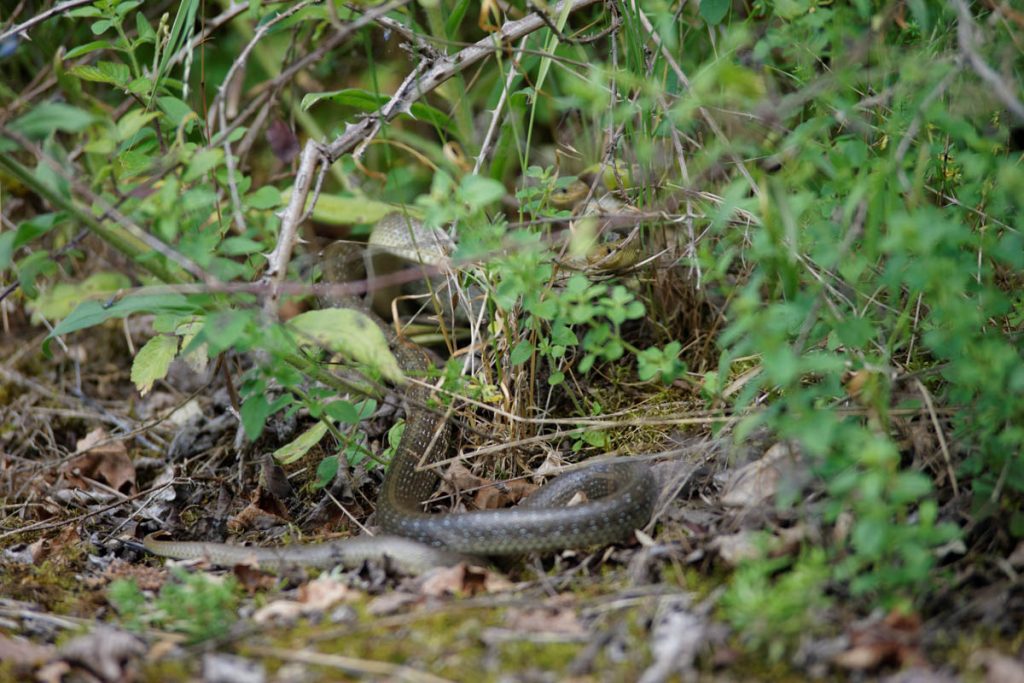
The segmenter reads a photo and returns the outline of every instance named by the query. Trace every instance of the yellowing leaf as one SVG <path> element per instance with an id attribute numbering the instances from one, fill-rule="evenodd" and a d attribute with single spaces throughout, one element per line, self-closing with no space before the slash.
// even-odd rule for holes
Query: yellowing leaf
<path id="1" fill-rule="evenodd" d="M 375 223 L 387 214 L 397 211 L 405 212 L 405 208 L 400 206 L 372 200 L 364 197 L 349 197 L 326 194 L 321 194 L 313 211 L 313 218 L 318 222 L 330 225 L 349 225 L 369 223 Z M 291 197 L 291 187 L 282 193 L 282 202 L 287 203 Z M 408 214 L 417 217 L 420 212 L 411 209 Z M 307 208 L 312 196 L 307 201 Z"/>
<path id="2" fill-rule="evenodd" d="M 291 319 L 288 324 L 299 336 L 329 350 L 341 353 L 354 361 L 375 369 L 385 378 L 397 384 L 404 384 L 405 378 L 382 330 L 368 316 L 353 309 L 339 308 L 330 308 L 305 312 Z"/>
<path id="3" fill-rule="evenodd" d="M 287 465 L 299 460 L 322 439 L 327 430 L 327 426 L 323 421 L 319 421 L 292 441 L 273 452 L 274 459 L 281 465 Z"/>
<path id="4" fill-rule="evenodd" d="M 177 352 L 178 346 L 178 338 L 170 335 L 157 335 L 149 340 L 137 353 L 132 364 L 131 379 L 143 396 L 150 391 L 154 382 L 166 376 L 169 367 Z"/>
<path id="5" fill-rule="evenodd" d="M 80 283 L 60 283 L 45 291 L 30 305 L 32 310 L 32 322 L 38 324 L 43 319 L 53 320 L 65 318 L 82 301 L 112 293 L 132 285 L 128 277 L 120 273 L 108 272 L 97 272 Z"/>

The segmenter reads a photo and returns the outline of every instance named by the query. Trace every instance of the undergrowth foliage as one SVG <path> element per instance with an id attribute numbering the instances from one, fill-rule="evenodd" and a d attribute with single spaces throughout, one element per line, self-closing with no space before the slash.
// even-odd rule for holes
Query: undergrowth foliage
<path id="1" fill-rule="evenodd" d="M 394 208 L 457 232 L 461 288 L 483 304 L 467 304 L 488 367 L 470 381 L 450 362 L 447 383 L 484 400 L 501 401 L 498 387 L 525 368 L 554 385 L 628 358 L 640 381 L 694 387 L 709 407 L 742 415 L 737 440 L 762 427 L 798 444 L 822 497 L 778 501 L 831 530 L 829 540 L 792 558 L 756 561 L 738 570 L 722 608 L 744 635 L 778 655 L 835 596 L 851 597 L 865 610 L 879 604 L 912 609 L 937 588 L 966 516 L 1001 548 L 1024 536 L 1024 367 L 1019 340 L 1024 319 L 1020 69 L 1015 19 L 994 9 L 956 2 L 607 2 L 548 17 L 542 28 L 397 110 L 383 114 L 407 73 L 486 35 L 502 22 L 466 0 L 405 6 L 363 26 L 309 63 L 306 77 L 273 78 L 365 14 L 341 4 L 298 3 L 288 9 L 257 3 L 223 26 L 200 14 L 200 2 L 185 0 L 160 17 L 146 3 L 100 0 L 33 27 L 31 43 L 13 34 L 0 41 L 0 200 L 0 271 L 18 286 L 7 290 L 55 340 L 113 319 L 150 315 L 153 335 L 136 356 L 131 378 L 144 394 L 165 377 L 175 357 L 201 370 L 217 359 L 255 358 L 237 378 L 239 419 L 249 439 L 259 438 L 272 416 L 305 414 L 319 421 L 277 453 L 279 461 L 295 460 L 325 438 L 334 438 L 334 455 L 319 466 L 317 486 L 327 485 L 341 464 L 368 456 L 354 429 L 378 404 L 336 398 L 340 388 L 379 397 L 379 382 L 389 377 L 386 353 L 350 329 L 321 331 L 315 321 L 280 325 L 266 307 L 277 265 L 289 283 L 302 283 L 317 268 L 300 259 L 269 261 L 287 220 L 300 139 L 331 140 L 368 115 L 384 123 L 373 142 L 326 164 L 310 230 L 341 225 L 357 236 Z M 702 334 L 651 314 L 672 309 L 659 295 L 684 284 L 726 321 L 715 358 L 697 357 L 690 342 Z M 619 214 L 633 215 L 648 264 L 594 278 L 587 259 Z M 315 346 L 344 351 L 364 373 L 342 385 L 317 370 Z M 911 411 L 945 434 L 928 453 L 907 448 L 900 431 Z M 558 198 L 581 185 L 588 197 L 614 200 L 562 232 L 574 214 Z M 40 71 L 55 77 L 44 88 L 16 91 Z M 575 448 L 605 445 L 604 438 L 579 438 Z M 754 367 L 737 392 L 723 390 Z"/>

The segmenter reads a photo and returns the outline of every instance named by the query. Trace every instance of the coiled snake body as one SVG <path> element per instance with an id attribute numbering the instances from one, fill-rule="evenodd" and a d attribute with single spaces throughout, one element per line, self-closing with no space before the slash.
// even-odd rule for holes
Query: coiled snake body
<path id="1" fill-rule="evenodd" d="M 421 457 L 426 465 L 445 456 L 449 446 L 450 429 L 445 420 L 422 408 L 431 393 L 425 386 L 410 384 L 406 426 L 385 478 L 378 498 L 377 522 L 387 535 L 342 540 L 329 543 L 288 545 L 277 548 L 257 548 L 216 543 L 165 541 L 148 536 L 144 544 L 152 553 L 181 559 L 202 558 L 222 566 L 250 562 L 273 568 L 285 565 L 330 566 L 336 564 L 357 565 L 366 559 L 387 555 L 398 567 L 413 572 L 466 559 L 464 555 L 506 555 L 605 544 L 622 540 L 649 521 L 656 497 L 655 481 L 648 467 L 641 463 L 605 462 L 559 476 L 514 508 L 446 514 L 424 513 L 423 504 L 437 486 L 438 477 L 433 469 L 419 467 Z M 426 235 L 419 224 L 392 213 L 378 224 L 371 242 L 378 244 L 398 244 L 402 250 Z M 384 332 L 403 371 L 410 375 L 422 374 L 431 362 L 423 349 L 400 338 L 375 314 L 364 310 Z M 578 505 L 565 505 L 580 492 L 587 499 Z"/>

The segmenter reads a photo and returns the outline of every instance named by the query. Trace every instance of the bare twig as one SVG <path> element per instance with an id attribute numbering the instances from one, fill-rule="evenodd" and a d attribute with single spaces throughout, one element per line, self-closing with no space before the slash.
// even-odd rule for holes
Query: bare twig
<path id="1" fill-rule="evenodd" d="M 1020 122 L 1024 124 L 1024 106 L 1015 94 L 1021 89 L 1015 84 L 1009 84 L 993 69 L 988 65 L 977 51 L 975 43 L 977 28 L 967 4 L 964 0 L 951 0 L 957 11 L 958 15 L 957 35 L 961 51 L 977 75 L 991 87 L 996 98 L 1013 113 Z"/>
<path id="2" fill-rule="evenodd" d="M 0 34 L 0 42 L 14 35 L 20 35 L 28 40 L 27 32 L 32 28 L 48 20 L 53 17 L 74 9 L 78 7 L 90 4 L 93 0 L 66 0 L 66 1 L 40 13 Z"/>

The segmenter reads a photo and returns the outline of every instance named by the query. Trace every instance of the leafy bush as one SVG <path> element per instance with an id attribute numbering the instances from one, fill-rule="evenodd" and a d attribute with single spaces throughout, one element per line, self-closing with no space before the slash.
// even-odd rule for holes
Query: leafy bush
<path id="1" fill-rule="evenodd" d="M 309 79 L 337 85 L 336 64 L 357 64 L 359 85 L 294 98 L 295 77 L 269 82 L 286 65 L 339 34 L 333 20 L 368 21 L 358 10 L 317 5 L 287 9 L 256 3 L 196 51 L 189 42 L 207 22 L 195 0 L 179 2 L 176 13 L 158 18 L 142 3 L 99 0 L 43 25 L 0 66 L 0 83 L 25 82 L 25 73 L 51 64 L 58 95 L 41 102 L 1 91 L 13 110 L 0 126 L 0 178 L 16 197 L 35 195 L 49 208 L 26 207 L 0 235 L 0 271 L 11 272 L 37 321 L 60 318 L 50 338 L 127 316 L 152 314 L 155 334 L 137 355 L 132 379 L 146 391 L 178 356 L 201 368 L 209 358 L 260 352 L 240 378 L 239 414 L 247 435 L 255 440 L 273 414 L 303 411 L 322 422 L 291 443 L 280 458 L 297 458 L 330 430 L 339 447 L 317 474 L 320 486 L 332 478 L 340 457 L 358 461 L 366 453 L 347 431 L 373 410 L 335 397 L 339 387 L 369 393 L 393 371 L 373 344 L 315 323 L 276 325 L 276 264 L 285 282 L 300 282 L 309 269 L 275 251 L 297 189 L 290 126 L 273 112 L 279 106 L 309 139 L 331 140 L 384 123 L 374 144 L 333 156 L 312 219 L 363 229 L 396 205 L 434 226 L 457 224 L 462 286 L 485 292 L 490 322 L 475 331 L 485 370 L 467 381 L 454 361 L 444 371 L 447 382 L 486 400 L 499 400 L 508 379 L 546 363 L 549 384 L 633 357 L 639 380 L 684 384 L 690 367 L 704 372 L 701 399 L 744 416 L 737 439 L 762 426 L 799 443 L 826 497 L 804 511 L 850 530 L 788 566 L 757 562 L 738 571 L 726 602 L 731 620 L 762 643 L 779 623 L 797 623 L 801 593 L 813 607 L 842 592 L 872 604 L 917 604 L 939 577 L 937 549 L 960 534 L 940 506 L 967 491 L 974 523 L 992 523 L 1007 539 L 1023 537 L 1024 364 L 1019 340 L 1024 319 L 1020 141 L 1020 55 L 1007 14 L 961 2 L 728 2 L 619 4 L 551 15 L 538 30 L 485 63 L 385 112 L 409 64 L 380 58 L 379 30 L 363 26 L 364 48 L 334 47 L 309 66 Z M 639 222 L 643 244 L 656 253 L 654 273 L 599 281 L 567 271 L 566 253 L 586 243 L 599 218 L 581 220 L 566 249 L 556 225 L 570 214 L 552 200 L 583 177 L 590 193 L 611 191 L 631 209 L 664 215 Z M 469 3 L 461 0 L 390 12 L 390 29 L 423 39 L 412 54 L 427 69 L 445 65 L 437 50 L 485 36 L 491 16 L 468 22 Z M 674 317 L 656 318 L 684 290 L 726 318 L 714 354 Z M 327 336 L 360 364 L 364 377 L 343 385 L 318 370 L 306 342 Z M 924 415 L 932 429 L 954 428 L 938 456 L 899 447 L 905 411 Z M 236 56 L 252 54 L 241 87 L 260 106 L 229 114 L 227 73 L 240 78 Z M 761 368 L 735 394 L 724 391 L 752 362 Z M 575 448 L 606 445 L 603 438 L 582 437 Z M 103 239 L 110 250 L 82 241 L 89 232 Z"/>

